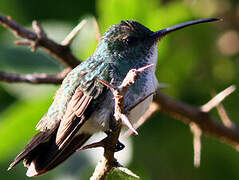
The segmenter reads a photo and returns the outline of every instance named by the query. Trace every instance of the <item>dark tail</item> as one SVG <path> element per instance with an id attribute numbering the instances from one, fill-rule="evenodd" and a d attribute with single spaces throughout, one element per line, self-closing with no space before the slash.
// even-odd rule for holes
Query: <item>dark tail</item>
<path id="1" fill-rule="evenodd" d="M 9 170 L 11 169 L 22 160 L 24 161 L 24 166 L 28 167 L 27 176 L 31 177 L 36 176 L 42 175 L 43 174 L 54 168 L 64 161 L 69 157 L 78 149 L 89 139 L 91 135 L 89 134 L 79 134 L 75 136 L 71 140 L 68 145 L 61 149 L 56 145 L 55 140 L 57 128 L 51 131 L 43 132 L 39 132 L 31 141 L 25 148 L 15 159 L 11 164 L 8 169 Z"/>

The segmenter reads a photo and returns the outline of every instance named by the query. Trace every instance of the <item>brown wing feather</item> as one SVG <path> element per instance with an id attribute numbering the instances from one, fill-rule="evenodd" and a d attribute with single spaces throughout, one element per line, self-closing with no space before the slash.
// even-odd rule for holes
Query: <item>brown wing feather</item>
<path id="1" fill-rule="evenodd" d="M 80 118 L 91 101 L 92 99 L 92 97 L 87 95 L 82 92 L 81 88 L 77 88 L 69 103 L 68 104 L 65 114 L 62 119 L 60 123 L 59 129 L 58 129 L 56 137 L 56 144 L 60 145 L 61 147 L 64 145 L 61 145 L 65 140 L 70 135 L 77 124 L 81 124 L 85 123 Z"/>

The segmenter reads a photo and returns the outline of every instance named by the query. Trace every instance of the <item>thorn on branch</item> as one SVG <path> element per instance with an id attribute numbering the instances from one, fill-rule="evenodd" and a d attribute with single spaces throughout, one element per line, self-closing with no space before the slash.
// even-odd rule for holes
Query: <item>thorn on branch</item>
<path id="1" fill-rule="evenodd" d="M 224 125 L 225 126 L 229 128 L 234 128 L 235 126 L 235 125 L 230 119 L 222 103 L 219 103 L 216 107 L 221 120 Z"/>
<path id="2" fill-rule="evenodd" d="M 150 106 L 144 115 L 134 124 L 134 128 L 137 129 L 148 119 L 155 113 L 159 111 L 159 105 L 153 102 L 150 105 Z M 124 138 L 125 136 L 126 138 L 130 136 L 131 134 L 132 136 L 133 131 L 130 130 L 130 129 L 124 134 Z"/>
<path id="3" fill-rule="evenodd" d="M 134 128 L 132 124 L 128 118 L 125 114 L 121 114 L 121 116 L 119 117 L 122 121 L 124 125 L 128 127 L 135 135 L 138 135 L 138 133 L 135 128 Z"/>
<path id="4" fill-rule="evenodd" d="M 201 136 L 202 132 L 200 128 L 196 123 L 192 122 L 188 125 L 190 125 L 191 132 L 193 133 L 193 138 L 194 154 L 194 165 L 195 167 L 199 167 L 200 165 L 201 149 Z"/>
<path id="5" fill-rule="evenodd" d="M 135 83 L 136 80 L 138 76 L 138 74 L 148 69 L 154 65 L 155 64 L 152 64 L 145 66 L 138 69 L 132 69 L 128 72 L 126 76 L 128 78 L 125 78 L 119 88 L 124 90 L 121 91 L 127 91 L 130 86 L 134 83 Z"/>
<path id="6" fill-rule="evenodd" d="M 39 22 L 35 20 L 32 22 L 32 26 L 34 30 L 35 31 L 38 38 L 39 39 L 47 38 L 47 36 L 43 28 Z"/>
<path id="7" fill-rule="evenodd" d="M 127 174 L 128 175 L 129 175 L 135 178 L 140 179 L 140 177 L 128 169 L 124 167 L 120 166 L 118 167 L 114 167 L 121 171 Z"/>
<path id="8" fill-rule="evenodd" d="M 231 85 L 231 86 L 227 88 L 218 94 L 207 103 L 204 105 L 200 107 L 201 111 L 206 112 L 208 112 L 219 104 L 229 95 L 236 90 L 236 87 L 233 85 Z"/>
<path id="9" fill-rule="evenodd" d="M 78 33 L 86 23 L 87 22 L 86 20 L 82 20 L 73 30 L 69 33 L 61 43 L 62 46 L 70 46 L 70 45 L 75 37 L 76 37 Z"/>
<path id="10" fill-rule="evenodd" d="M 11 16 L 7 16 L 8 21 L 9 20 L 12 20 Z"/>
<path id="11" fill-rule="evenodd" d="M 43 39 L 47 38 L 47 36 L 43 29 L 41 25 L 38 21 L 34 20 L 32 23 L 32 26 L 35 32 L 36 32 L 37 38 L 35 41 L 33 41 L 30 47 L 32 52 L 34 52 L 39 45 L 39 41 Z"/>
<path id="12" fill-rule="evenodd" d="M 99 82 L 100 82 L 108 88 L 114 91 L 117 91 L 117 88 L 113 86 L 113 85 L 108 82 L 104 80 L 100 79 Z"/>
<path id="13" fill-rule="evenodd" d="M 15 44 L 18 45 L 30 46 L 32 43 L 31 41 L 27 40 L 22 40 L 18 41 L 15 41 Z"/>
<path id="14" fill-rule="evenodd" d="M 131 107 L 129 108 L 131 109 L 127 109 L 126 112 L 130 112 L 132 110 L 137 106 L 144 101 L 149 97 L 155 94 L 155 92 L 152 92 L 150 93 L 144 97 L 143 97 L 135 104 Z"/>
<path id="15" fill-rule="evenodd" d="M 101 141 L 89 144 L 78 149 L 76 150 L 79 151 L 85 150 L 89 149 L 96 148 L 100 147 L 107 148 L 106 143 L 105 142 L 107 137 L 102 140 Z"/>
<path id="16" fill-rule="evenodd" d="M 36 52 L 35 51 L 38 45 L 39 40 L 37 39 L 36 41 L 32 41 L 26 40 L 15 41 L 16 46 L 17 45 L 20 45 L 29 46 L 32 52 Z"/>
<path id="17" fill-rule="evenodd" d="M 220 103 L 217 107 L 218 112 L 221 119 L 223 123 L 226 127 L 233 128 L 235 127 L 235 125 L 230 119 L 223 105 L 221 104 Z"/>

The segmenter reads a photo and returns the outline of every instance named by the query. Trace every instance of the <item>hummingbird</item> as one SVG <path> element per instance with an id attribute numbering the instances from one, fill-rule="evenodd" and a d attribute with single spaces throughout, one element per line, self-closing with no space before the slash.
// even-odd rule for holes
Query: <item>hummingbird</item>
<path id="1" fill-rule="evenodd" d="M 125 77 L 129 70 L 139 68 L 151 64 L 157 64 L 158 46 L 158 42 L 165 36 L 174 31 L 196 24 L 210 22 L 220 20 L 216 18 L 206 18 L 183 23 L 154 32 L 138 22 L 133 20 L 126 20 L 112 26 L 106 31 L 97 47 L 96 51 L 88 58 L 70 72 L 66 76 L 56 94 L 53 102 L 46 113 L 39 122 L 35 128 L 39 131 L 14 160 L 7 170 L 11 169 L 21 161 L 28 169 L 26 175 L 30 177 L 38 176 L 46 173 L 60 164 L 68 158 L 87 142 L 87 140 L 95 133 L 101 131 L 107 132 L 111 130 L 111 124 L 113 120 L 114 106 L 113 93 L 99 81 L 102 80 L 109 82 L 116 87 L 120 85 Z M 143 101 L 137 104 L 141 99 L 156 90 L 159 86 L 155 73 L 155 66 L 141 73 L 138 77 L 135 83 L 129 89 L 125 96 L 125 109 L 136 105 L 128 114 L 129 120 L 133 122 L 137 121 L 146 111 L 152 101 L 153 97 L 149 96 Z"/>

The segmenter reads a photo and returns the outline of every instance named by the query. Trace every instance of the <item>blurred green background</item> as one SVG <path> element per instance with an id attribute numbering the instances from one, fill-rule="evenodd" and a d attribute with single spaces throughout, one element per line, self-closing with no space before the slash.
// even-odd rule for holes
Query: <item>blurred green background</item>
<path id="1" fill-rule="evenodd" d="M 155 31 L 175 24 L 194 19 L 210 17 L 216 17 L 223 18 L 223 21 L 214 23 L 198 25 L 178 31 L 163 39 L 159 45 L 159 59 L 157 67 L 157 77 L 160 82 L 171 85 L 163 91 L 171 96 L 194 106 L 199 106 L 207 102 L 211 97 L 211 91 L 219 92 L 232 84 L 239 85 L 239 2 L 235 0 L 150 0 L 70 0 L 66 1 L 60 0 L 43 0 L 39 1 L 21 0 L 0 0 L 0 13 L 11 16 L 15 20 L 26 27 L 31 28 L 31 22 L 36 19 L 42 23 L 49 37 L 60 42 L 80 20 L 87 18 L 88 22 L 80 32 L 77 38 L 72 45 L 73 52 L 79 58 L 83 60 L 94 52 L 97 44 L 93 16 L 98 20 L 102 34 L 110 26 L 126 19 L 134 19 Z M 202 137 L 202 144 L 201 165 L 198 169 L 193 167 L 193 156 L 192 135 L 188 126 L 176 120 L 162 114 L 158 115 L 148 120 L 139 130 L 139 136 L 130 137 L 127 148 L 130 152 L 123 155 L 129 168 L 145 180 L 156 180 L 160 179 L 175 180 L 239 179 L 239 153 L 230 146 L 210 137 Z M 0 179 L 8 180 L 19 179 L 28 179 L 25 175 L 26 170 L 21 164 L 9 172 L 5 171 L 10 162 L 25 145 L 35 133 L 34 127 L 47 110 L 53 98 L 57 86 L 49 85 L 9 84 L 0 82 Z M 42 72 L 51 73 L 60 72 L 64 67 L 40 49 L 33 53 L 26 47 L 14 46 L 15 37 L 0 25 L 0 70 L 21 73 L 38 73 Z M 91 155 L 86 152 L 78 153 L 69 160 L 48 174 L 37 179 L 65 180 L 87 179 L 93 171 L 96 162 L 91 158 L 97 155 L 95 150 Z M 238 122 L 239 95 L 237 91 L 223 102 L 228 113 L 233 121 Z M 217 113 L 214 109 L 210 115 L 218 117 Z"/>

